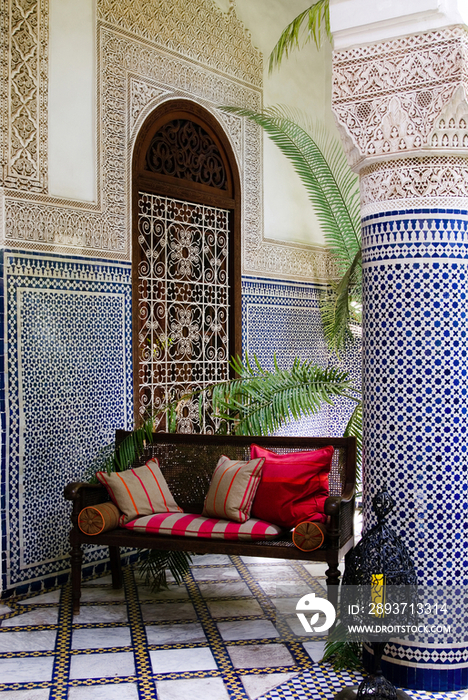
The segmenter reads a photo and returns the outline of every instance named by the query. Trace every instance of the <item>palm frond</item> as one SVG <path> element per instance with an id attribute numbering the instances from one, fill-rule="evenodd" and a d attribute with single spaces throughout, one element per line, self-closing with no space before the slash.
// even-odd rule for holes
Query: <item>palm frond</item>
<path id="1" fill-rule="evenodd" d="M 179 586 L 185 575 L 189 571 L 192 560 L 190 553 L 182 551 L 171 551 L 147 550 L 146 556 L 139 564 L 139 570 L 143 577 L 146 585 L 150 586 L 153 591 L 157 591 L 168 587 L 167 580 L 167 568 L 170 572 Z"/>
<path id="2" fill-rule="evenodd" d="M 346 629 L 342 623 L 339 621 L 332 631 L 325 643 L 324 654 L 321 662 L 331 662 L 335 670 L 360 670 L 362 667 L 361 655 L 362 657 L 362 644 L 359 642 L 349 641 L 347 638 Z"/>
<path id="3" fill-rule="evenodd" d="M 271 434 L 290 421 L 316 414 L 324 403 L 332 404 L 335 398 L 340 396 L 349 398 L 354 401 L 359 400 L 345 372 L 332 367 L 322 368 L 309 361 L 305 361 L 295 358 L 292 368 L 288 370 L 280 369 L 274 357 L 274 371 L 270 372 L 262 367 L 255 355 L 252 363 L 247 356 L 245 363 L 238 358 L 230 362 L 240 378 L 213 387 L 213 406 L 219 418 L 234 425 L 232 431 L 239 435 Z"/>
<path id="4" fill-rule="evenodd" d="M 353 262 L 361 246 L 361 232 L 358 183 L 357 177 L 350 169 L 340 143 L 329 136 L 324 128 L 306 121 L 303 125 L 296 122 L 304 120 L 300 115 L 289 111 L 282 107 L 270 108 L 260 112 L 242 108 L 227 106 L 221 108 L 224 112 L 234 113 L 247 118 L 262 127 L 269 137 L 273 141 L 292 164 L 305 187 L 320 224 L 330 251 L 337 263 L 341 274 L 345 272 Z"/>
<path id="5" fill-rule="evenodd" d="M 299 39 L 305 28 L 307 32 L 302 43 L 303 46 L 311 40 L 313 40 L 317 48 L 320 48 L 322 41 L 322 31 L 325 27 L 325 33 L 331 42 L 331 36 L 329 12 L 329 0 L 317 0 L 314 4 L 298 15 L 283 31 L 269 58 L 269 72 L 271 73 L 275 67 L 279 67 L 284 57 L 287 58 L 292 50 L 300 47 Z"/>
<path id="6" fill-rule="evenodd" d="M 363 410 L 362 402 L 359 402 L 355 407 L 349 419 L 343 434 L 344 437 L 348 437 L 352 436 L 356 438 L 356 488 L 360 490 L 362 481 L 361 477 L 362 459 L 362 438 Z"/>
<path id="7" fill-rule="evenodd" d="M 153 414 L 138 428 L 132 431 L 115 449 L 113 453 L 108 459 L 105 465 L 106 472 L 117 471 L 123 471 L 143 452 L 145 441 L 151 441 L 151 437 L 153 432 L 154 420 Z"/>
<path id="8" fill-rule="evenodd" d="M 353 339 L 350 325 L 352 321 L 356 321 L 356 313 L 351 317 L 353 310 L 350 306 L 353 300 L 357 302 L 360 298 L 362 279 L 361 250 L 357 251 L 353 261 L 340 280 L 338 284 L 332 286 L 324 295 L 321 300 L 320 305 L 324 335 L 330 350 L 338 353 L 346 347 L 347 343 Z"/>

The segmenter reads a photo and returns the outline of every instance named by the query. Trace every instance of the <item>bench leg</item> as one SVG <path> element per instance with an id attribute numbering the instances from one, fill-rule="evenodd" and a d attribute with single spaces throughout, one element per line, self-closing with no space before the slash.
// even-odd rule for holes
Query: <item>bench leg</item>
<path id="1" fill-rule="evenodd" d="M 109 546 L 109 551 L 111 570 L 112 580 L 112 584 L 114 589 L 118 589 L 122 588 L 123 584 L 122 572 L 120 554 L 120 550 L 118 546 Z"/>
<path id="2" fill-rule="evenodd" d="M 81 584 L 82 570 L 82 561 L 83 557 L 82 552 L 82 548 L 80 544 L 77 543 L 72 545 L 71 554 L 71 576 L 72 592 L 73 614 L 77 616 L 80 612 Z"/>
<path id="3" fill-rule="evenodd" d="M 332 603 L 335 609 L 338 618 L 338 596 L 341 572 L 338 567 L 338 561 L 337 557 L 331 557 L 327 562 L 329 567 L 325 573 L 326 575 L 326 580 L 328 596 L 328 600 Z M 329 633 L 332 631 L 336 623 L 336 620 L 335 623 L 330 630 Z"/>

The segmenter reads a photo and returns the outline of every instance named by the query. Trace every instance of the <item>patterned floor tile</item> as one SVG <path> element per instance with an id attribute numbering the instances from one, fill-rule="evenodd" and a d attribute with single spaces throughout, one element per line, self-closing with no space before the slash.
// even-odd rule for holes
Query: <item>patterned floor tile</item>
<path id="1" fill-rule="evenodd" d="M 216 600 L 208 601 L 207 605 L 213 618 L 228 617 L 238 617 L 254 615 L 263 616 L 263 612 L 261 607 L 255 599 L 250 599 L 246 600 Z"/>
<path id="2" fill-rule="evenodd" d="M 84 654 L 71 657 L 70 675 L 70 679 L 104 678 L 120 676 L 133 676 L 135 672 L 134 656 L 132 652 L 119 652 L 115 653 Z"/>
<path id="3" fill-rule="evenodd" d="M 182 624 L 162 626 L 156 626 L 146 625 L 146 633 L 148 644 L 155 645 L 201 642 L 208 643 L 202 627 L 199 623 L 189 623 L 187 624 Z"/>
<path id="4" fill-rule="evenodd" d="M 294 666 L 294 660 L 285 645 L 281 644 L 270 644 L 266 645 L 252 645 L 240 647 L 226 646 L 235 668 L 249 669 L 250 668 L 268 668 L 275 667 Z"/>
<path id="5" fill-rule="evenodd" d="M 137 684 L 131 683 L 120 683 L 117 685 L 108 685 L 73 687 L 69 690 L 68 700 L 139 700 L 138 688 Z"/>
<path id="6" fill-rule="evenodd" d="M 254 700 L 267 693 L 276 687 L 285 683 L 295 676 L 295 673 L 274 673 L 270 674 L 265 674 L 242 676 L 242 682 L 246 690 L 250 700 Z"/>
<path id="7" fill-rule="evenodd" d="M 315 588 L 323 579 L 324 566 L 304 565 L 299 562 L 287 564 L 282 560 L 266 561 L 249 558 L 204 555 L 194 558 L 195 563 L 182 586 L 170 584 L 167 590 L 156 593 L 128 568 L 124 570 L 125 591 L 113 591 L 109 576 L 87 582 L 83 587 L 81 614 L 72 618 L 70 587 L 42 593 L 27 599 L 8 600 L 8 605 L 0 606 L 0 700 L 182 700 L 331 700 L 342 687 L 356 685 L 360 679 L 359 673 L 335 672 L 329 665 L 317 663 L 323 655 L 324 638 L 308 639 L 294 613 L 293 594 L 298 595 L 307 580 Z M 409 693 L 414 700 L 460 700 L 464 692 L 431 694 L 413 691 Z M 292 617 L 286 625 L 283 611 L 292 602 Z"/>
<path id="8" fill-rule="evenodd" d="M 129 627 L 118 627 L 116 628 L 106 628 L 76 629 L 73 631 L 72 644 L 71 648 L 74 650 L 79 650 L 103 648 L 123 647 L 131 645 L 131 636 Z"/>
<path id="9" fill-rule="evenodd" d="M 53 657 L 33 657 L 29 658 L 14 658 L 0 659 L 0 683 L 26 683 L 33 682 L 50 681 L 52 676 L 53 662 Z"/>
<path id="10" fill-rule="evenodd" d="M 223 639 L 227 641 L 260 639 L 263 638 L 275 638 L 279 636 L 279 633 L 271 622 L 267 620 L 254 620 L 252 621 L 240 621 L 218 622 L 217 625 Z"/>
<path id="11" fill-rule="evenodd" d="M 6 633 L 0 634 L 0 653 L 23 651 L 21 652 L 45 651 L 54 650 L 57 634 L 55 630 L 42 630 L 40 631 L 28 631 L 18 632 L 14 631 Z"/>

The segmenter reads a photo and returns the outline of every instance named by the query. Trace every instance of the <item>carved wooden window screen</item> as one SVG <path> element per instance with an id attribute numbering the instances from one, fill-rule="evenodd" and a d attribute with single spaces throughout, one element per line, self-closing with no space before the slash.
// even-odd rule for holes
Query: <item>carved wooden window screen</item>
<path id="1" fill-rule="evenodd" d="M 158 408 L 170 399 L 178 399 L 194 388 L 202 388 L 215 381 L 226 380 L 229 376 L 229 259 L 229 210 L 198 204 L 140 191 L 138 195 L 138 242 L 139 250 L 137 315 L 139 328 L 138 335 L 139 414 L 144 417 L 149 410 Z M 177 427 L 179 432 L 214 432 L 218 425 L 210 413 L 205 411 L 200 425 L 198 398 L 181 402 Z M 163 416 L 155 425 L 156 430 L 166 428 Z"/>

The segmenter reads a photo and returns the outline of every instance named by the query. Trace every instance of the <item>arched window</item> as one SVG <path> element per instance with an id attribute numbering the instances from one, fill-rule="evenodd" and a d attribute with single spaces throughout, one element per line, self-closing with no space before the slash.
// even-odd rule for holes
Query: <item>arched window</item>
<path id="1" fill-rule="evenodd" d="M 135 147 L 133 159 L 133 320 L 135 413 L 137 421 L 170 399 L 178 399 L 193 389 L 230 377 L 229 357 L 241 353 L 240 258 L 240 181 L 234 156 L 228 140 L 214 117 L 199 105 L 186 100 L 167 102 L 151 114 L 141 128 Z M 181 402 L 177 427 L 180 432 L 214 432 L 216 424 L 207 414 L 200 424 L 197 400 Z M 167 429 L 165 418 L 161 416 L 156 429 Z"/>

